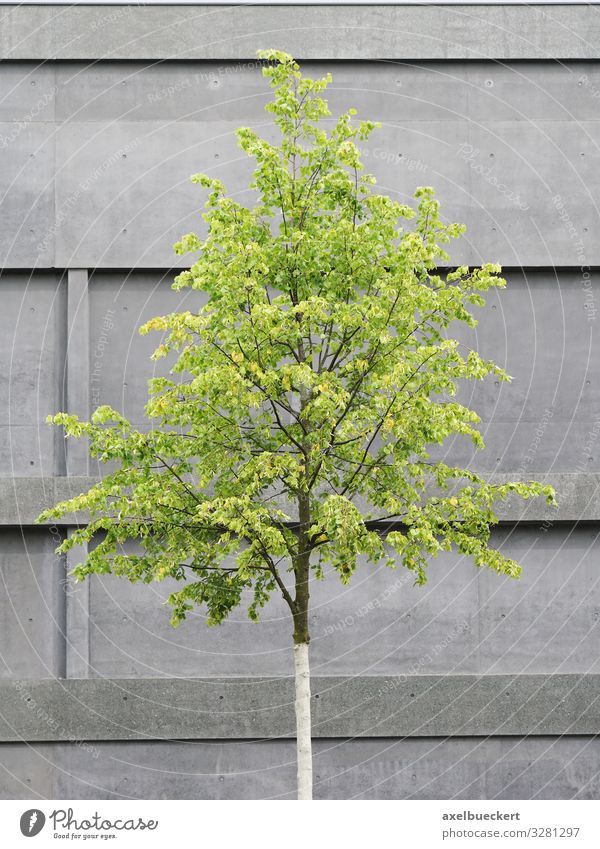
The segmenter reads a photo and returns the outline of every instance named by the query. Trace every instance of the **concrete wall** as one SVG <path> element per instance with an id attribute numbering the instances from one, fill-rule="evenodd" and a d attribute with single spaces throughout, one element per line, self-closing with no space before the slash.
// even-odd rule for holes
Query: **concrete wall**
<path id="1" fill-rule="evenodd" d="M 321 798 L 591 798 L 598 794 L 599 669 L 600 393 L 598 380 L 599 180 L 597 9 L 588 6 L 424 7 L 2 7 L 0 83 L 0 293 L 0 577 L 0 797 L 141 798 L 284 798 L 293 792 L 289 627 L 284 606 L 274 599 L 256 626 L 239 611 L 222 628 L 206 629 L 202 610 L 174 632 L 163 604 L 167 585 L 133 587 L 109 576 L 75 588 L 66 576 L 78 558 L 58 559 L 52 551 L 76 519 L 45 529 L 31 527 L 37 512 L 57 499 L 82 490 L 99 469 L 44 422 L 47 414 L 65 408 L 83 415 L 107 402 L 140 424 L 155 339 L 137 336 L 136 327 L 155 314 L 198 307 L 200 294 L 169 290 L 175 268 L 182 265 L 170 246 L 183 233 L 201 227 L 202 192 L 187 179 L 199 169 L 217 176 L 242 200 L 249 167 L 231 134 L 242 123 L 272 133 L 262 108 L 269 97 L 254 58 L 256 48 L 273 45 L 293 51 L 309 72 L 333 71 L 330 103 L 334 112 L 355 104 L 360 115 L 384 122 L 365 148 L 365 161 L 387 193 L 407 201 L 418 184 L 435 185 L 446 217 L 469 225 L 455 261 L 500 261 L 506 266 L 507 290 L 491 294 L 478 326 L 460 338 L 501 363 L 515 379 L 510 386 L 489 381 L 461 398 L 480 412 L 487 450 L 476 455 L 462 439 L 447 444 L 441 454 L 493 474 L 546 478 L 558 487 L 560 508 L 552 515 L 541 504 L 508 504 L 493 541 L 525 566 L 519 583 L 476 570 L 466 561 L 450 555 L 432 563 L 428 586 L 415 589 L 405 575 L 363 565 L 348 588 L 331 579 L 314 587 L 312 660 L 315 681 L 316 791 Z M 210 688 L 225 677 L 223 692 Z"/>

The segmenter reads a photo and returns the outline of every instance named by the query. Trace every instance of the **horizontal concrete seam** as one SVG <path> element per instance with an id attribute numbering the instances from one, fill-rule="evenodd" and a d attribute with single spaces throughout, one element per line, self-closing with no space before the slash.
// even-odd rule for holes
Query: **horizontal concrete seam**
<path id="1" fill-rule="evenodd" d="M 146 266 L 138 264 L 130 267 L 121 265 L 99 264 L 90 270 L 90 286 L 94 285 L 94 275 L 115 274 L 122 274 L 129 277 L 138 274 L 156 274 L 162 277 L 172 274 L 179 274 L 181 270 L 189 266 L 189 261 L 187 265 L 159 266 L 155 264 Z M 547 273 L 553 277 L 558 273 L 581 274 L 581 267 L 570 264 L 562 264 L 557 260 L 555 264 L 546 266 L 535 264 L 519 266 L 502 265 L 502 275 L 517 274 L 525 278 L 529 275 Z M 69 269 L 65 266 L 37 264 L 34 269 L 30 266 L 6 266 L 2 268 L 1 274 L 5 277 L 10 274 L 31 275 L 39 272 L 43 273 L 66 274 Z M 585 267 L 592 274 L 600 272 L 600 265 L 593 264 Z M 441 272 L 453 270 L 455 266 L 439 267 Z M 579 280 L 573 280 L 571 285 L 575 287 L 581 284 Z M 153 286 L 155 281 L 151 281 Z"/>

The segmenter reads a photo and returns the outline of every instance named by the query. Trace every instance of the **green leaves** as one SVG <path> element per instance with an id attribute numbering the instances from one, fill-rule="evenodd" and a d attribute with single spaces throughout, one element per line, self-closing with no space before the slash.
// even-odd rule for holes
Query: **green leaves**
<path id="1" fill-rule="evenodd" d="M 260 51 L 274 99 L 266 106 L 281 134 L 276 145 L 246 126 L 236 131 L 240 147 L 256 164 L 251 185 L 256 201 L 249 208 L 230 198 L 220 180 L 199 173 L 191 179 L 208 193 L 205 205 L 206 236 L 188 233 L 174 246 L 178 254 L 194 253 L 194 264 L 175 278 L 174 288 L 200 290 L 206 297 L 196 310 L 154 318 L 140 330 L 163 334 L 154 358 L 169 357 L 171 376 L 150 381 L 146 413 L 150 428 L 138 432 L 114 409 L 99 407 L 88 424 L 63 413 L 50 418 L 70 437 L 88 437 L 92 454 L 112 469 L 92 490 L 43 513 L 40 522 L 83 511 L 88 522 L 61 546 L 61 552 L 87 541 L 95 545 L 75 573 L 81 580 L 91 573 L 111 571 L 132 581 L 172 580 L 181 586 L 169 595 L 175 625 L 197 604 L 207 609 L 209 624 L 219 623 L 243 600 L 253 620 L 275 589 L 290 606 L 303 641 L 306 628 L 298 621 L 308 608 L 308 568 L 321 577 L 326 564 L 347 582 L 361 557 L 411 569 L 418 584 L 426 581 L 429 560 L 453 547 L 479 565 L 515 577 L 520 567 L 488 546 L 494 503 L 510 495 L 555 499 L 552 490 L 534 482 L 493 486 L 474 473 L 430 461 L 429 450 L 457 433 L 483 447 L 475 413 L 453 399 L 462 383 L 492 376 L 508 381 L 505 371 L 448 337 L 455 321 L 474 326 L 487 289 L 506 285 L 496 264 L 444 271 L 448 245 L 465 231 L 462 225 L 444 222 L 432 187 L 418 188 L 413 208 L 374 191 L 374 179 L 362 167 L 360 146 L 378 126 L 372 121 L 354 122 L 355 109 L 333 119 L 323 95 L 332 77 L 304 78 L 295 60 L 278 50 Z"/>

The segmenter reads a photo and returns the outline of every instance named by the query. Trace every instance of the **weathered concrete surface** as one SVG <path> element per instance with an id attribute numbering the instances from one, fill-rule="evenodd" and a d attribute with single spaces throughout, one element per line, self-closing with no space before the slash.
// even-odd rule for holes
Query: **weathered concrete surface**
<path id="1" fill-rule="evenodd" d="M 66 316 L 66 285 L 60 275 L 51 273 L 3 272 L 0 282 L 2 309 L 0 313 L 0 359 L 2 366 L 0 377 L 0 474 L 4 476 L 30 476 L 63 474 L 64 438 L 54 430 L 42 424 L 47 414 L 63 406 L 62 383 L 66 346 L 64 321 Z"/>
<path id="2" fill-rule="evenodd" d="M 550 6 L 414 6 L 393 5 L 333 6 L 158 6 L 138 7 L 131 5 L 66 7 L 57 5 L 40 7 L 33 16 L 26 6 L 4 6 L 0 57 L 14 59 L 133 59 L 253 59 L 258 42 L 261 47 L 276 46 L 302 58 L 333 59 L 429 59 L 486 58 L 501 59 L 592 58 L 598 56 L 599 25 L 594 5 Z"/>
<path id="3" fill-rule="evenodd" d="M 60 540 L 60 534 L 53 535 L 46 529 L 28 530 L 25 540 L 19 530 L 1 529 L 0 534 L 0 678 L 64 676 L 65 672 L 64 661 L 65 654 L 64 583 L 65 573 L 64 562 L 53 553 Z"/>
<path id="4" fill-rule="evenodd" d="M 130 740 L 294 738 L 295 732 L 293 680 L 289 678 L 187 679 L 107 679 L 14 681 L 1 684 L 0 741 Z M 535 735 L 591 735 L 600 733 L 600 675 L 445 676 L 420 675 L 395 677 L 313 678 L 312 728 L 314 737 L 417 737 Z"/>
<path id="5" fill-rule="evenodd" d="M 427 738 L 314 741 L 315 798 L 326 799 L 597 799 L 600 789 L 598 770 L 600 740 L 588 737 L 495 737 L 435 739 Z M 81 745 L 64 743 L 0 744 L 0 799 L 30 799 L 36 795 L 46 799 L 293 799 L 295 794 L 296 770 L 294 744 L 291 740 L 232 741 L 102 742 Z"/>
<path id="6" fill-rule="evenodd" d="M 600 624 L 600 580 L 597 567 L 600 550 L 598 525 L 542 524 L 507 525 L 494 532 L 490 543 L 522 564 L 523 574 L 517 582 L 474 567 L 469 559 L 446 553 L 430 563 L 426 587 L 414 587 L 411 573 L 361 562 L 352 583 L 343 587 L 335 574 L 311 583 L 311 656 L 314 675 L 503 674 L 600 673 L 600 657 L 597 649 Z M 258 625 L 246 618 L 247 597 L 222 627 L 207 628 L 205 610 L 195 610 L 178 630 L 170 627 L 166 598 L 176 587 L 175 581 L 133 585 L 115 576 L 96 576 L 82 584 L 64 583 L 64 573 L 81 561 L 75 550 L 66 565 L 52 554 L 65 529 L 26 529 L 0 531 L 3 589 L 0 605 L 2 667 L 0 677 L 6 680 L 65 674 L 73 678 L 213 677 L 253 675 L 288 676 L 293 668 L 290 612 L 276 594 L 265 608 Z"/>
<path id="7" fill-rule="evenodd" d="M 11 526 L 32 525 L 39 514 L 59 501 L 65 500 L 86 491 L 96 482 L 97 478 L 78 476 L 68 477 L 36 477 L 0 477 L 0 525 Z M 66 516 L 57 524 L 62 526 L 76 524 L 76 516 Z"/>
<path id="8" fill-rule="evenodd" d="M 494 737 L 437 739 L 431 738 L 334 740 L 320 739 L 314 740 L 315 797 L 321 799 L 597 799 L 600 792 L 600 740 L 588 737 Z M 294 741 L 224 741 L 120 742 L 15 744 L 0 744 L 0 798 L 86 799 L 294 799 L 296 772 Z"/>
<path id="9" fill-rule="evenodd" d="M 252 162 L 238 150 L 233 130 L 244 123 L 270 135 L 272 123 L 262 110 L 271 92 L 257 67 L 180 62 L 151 64 L 111 62 L 101 65 L 9 63 L 0 79 L 0 99 L 8 102 L 0 112 L 0 142 L 5 164 L 0 179 L 3 201 L 0 249 L 7 267 L 36 267 L 81 268 L 167 268 L 189 262 L 173 255 L 171 246 L 183 233 L 203 227 L 198 213 L 206 194 L 188 181 L 190 175 L 202 170 L 221 178 L 240 201 L 253 201 L 245 190 Z M 419 184 L 435 186 L 445 218 L 466 223 L 468 234 L 453 246 L 453 261 L 469 263 L 491 260 L 518 267 L 575 267 L 600 265 L 597 196 L 600 154 L 597 112 L 600 72 L 597 63 L 511 63 L 457 62 L 446 67 L 436 63 L 341 63 L 334 65 L 309 63 L 305 70 L 319 74 L 333 69 L 334 81 L 327 94 L 334 115 L 355 105 L 361 117 L 381 120 L 383 125 L 364 146 L 366 167 L 376 176 L 382 191 L 408 202 Z"/>
<path id="10" fill-rule="evenodd" d="M 600 472 L 600 385 L 593 370 L 600 355 L 598 333 L 594 333 L 596 321 L 589 307 L 600 307 L 597 298 L 600 274 L 591 272 L 589 294 L 583 289 L 583 272 L 571 270 L 506 270 L 507 288 L 487 293 L 487 307 L 475 311 L 479 323 L 472 331 L 456 324 L 449 330 L 462 342 L 501 364 L 514 379 L 509 385 L 491 378 L 462 390 L 459 399 L 481 415 L 481 428 L 487 446 L 485 451 L 475 451 L 470 440 L 463 438 L 453 440 L 436 453 L 452 464 L 470 465 L 487 473 L 519 473 L 528 478 L 542 472 Z M 140 338 L 137 328 L 151 317 L 175 311 L 200 309 L 204 302 L 204 294 L 186 289 L 176 293 L 170 289 L 173 273 L 97 271 L 90 279 L 91 406 L 110 404 L 136 423 L 142 422 L 147 395 L 147 378 L 164 374 L 170 363 L 165 358 L 153 363 L 149 357 L 161 338 L 156 332 Z M 587 515 L 581 502 L 570 516 L 574 519 Z M 538 512 L 542 503 L 536 502 L 531 509 Z M 112 327 L 105 331 L 107 317 Z"/>
<path id="11" fill-rule="evenodd" d="M 597 565 L 600 554 L 599 526 L 516 526 L 495 531 L 490 543 L 522 564 L 523 574 L 517 582 L 474 567 L 468 558 L 445 554 L 430 562 L 427 585 L 414 587 L 412 575 L 403 569 L 396 572 L 361 561 L 351 584 L 343 586 L 336 575 L 328 574 L 324 581 L 311 581 L 311 659 L 313 675 L 504 673 L 600 672 L 600 657 L 597 650 L 600 625 L 600 582 Z M 247 599 L 221 627 L 207 628 L 205 611 L 197 610 L 175 631 L 169 624 L 169 609 L 162 604 L 175 588 L 174 581 L 134 587 L 111 575 L 92 580 L 89 593 L 90 666 L 86 674 L 93 677 L 184 676 L 195 677 L 255 674 L 267 676 L 289 675 L 292 668 L 290 612 L 276 595 L 266 607 L 257 625 L 246 616 Z"/>
<path id="12" fill-rule="evenodd" d="M 498 502 L 498 516 L 502 522 L 515 522 L 519 521 L 540 522 L 548 521 L 557 522 L 600 521 L 600 473 L 549 473 L 532 471 L 525 475 L 518 471 L 512 474 L 495 473 L 483 474 L 486 479 L 496 483 L 535 479 L 556 487 L 559 499 L 558 507 L 548 507 L 542 497 L 528 501 L 512 497 L 503 502 Z M 56 503 L 84 492 L 97 481 L 97 477 L 73 476 L 71 477 L 38 478 L 30 477 L 0 478 L 0 525 L 29 525 L 45 509 Z M 60 526 L 77 524 L 77 515 L 68 514 L 55 522 Z"/>

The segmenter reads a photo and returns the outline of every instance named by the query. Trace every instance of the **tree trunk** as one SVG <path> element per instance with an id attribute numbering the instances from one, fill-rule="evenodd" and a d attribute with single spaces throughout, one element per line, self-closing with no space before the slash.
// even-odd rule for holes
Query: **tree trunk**
<path id="1" fill-rule="evenodd" d="M 297 782 L 298 800 L 312 800 L 312 752 L 311 729 L 311 704 L 309 654 L 309 648 L 308 641 L 294 644 L 295 678 L 295 705 L 297 736 Z"/>
<path id="2" fill-rule="evenodd" d="M 297 739 L 297 784 L 298 800 L 312 800 L 312 750 L 311 727 L 311 705 L 309 651 L 309 592 L 311 545 L 309 535 L 311 525 L 310 490 L 301 486 L 298 495 L 298 549 L 294 564 L 295 584 L 296 591 L 293 610 L 294 628 L 295 696 L 295 704 Z M 307 466 L 310 447 L 304 438 L 302 448 L 305 459 L 304 484 L 308 479 Z M 301 417 L 310 399 L 310 393 L 305 389 L 301 389 Z M 303 338 L 299 340 L 299 360 L 305 362 Z"/>
<path id="3" fill-rule="evenodd" d="M 296 698 L 295 702 L 297 734 L 298 800 L 312 800 L 312 763 L 310 681 L 309 656 L 309 600 L 310 554 L 308 532 L 310 525 L 309 497 L 304 494 L 299 497 L 299 528 L 298 545 L 299 551 L 294 567 L 296 582 L 296 593 L 293 616 L 294 620 L 294 632 L 295 688 Z"/>

